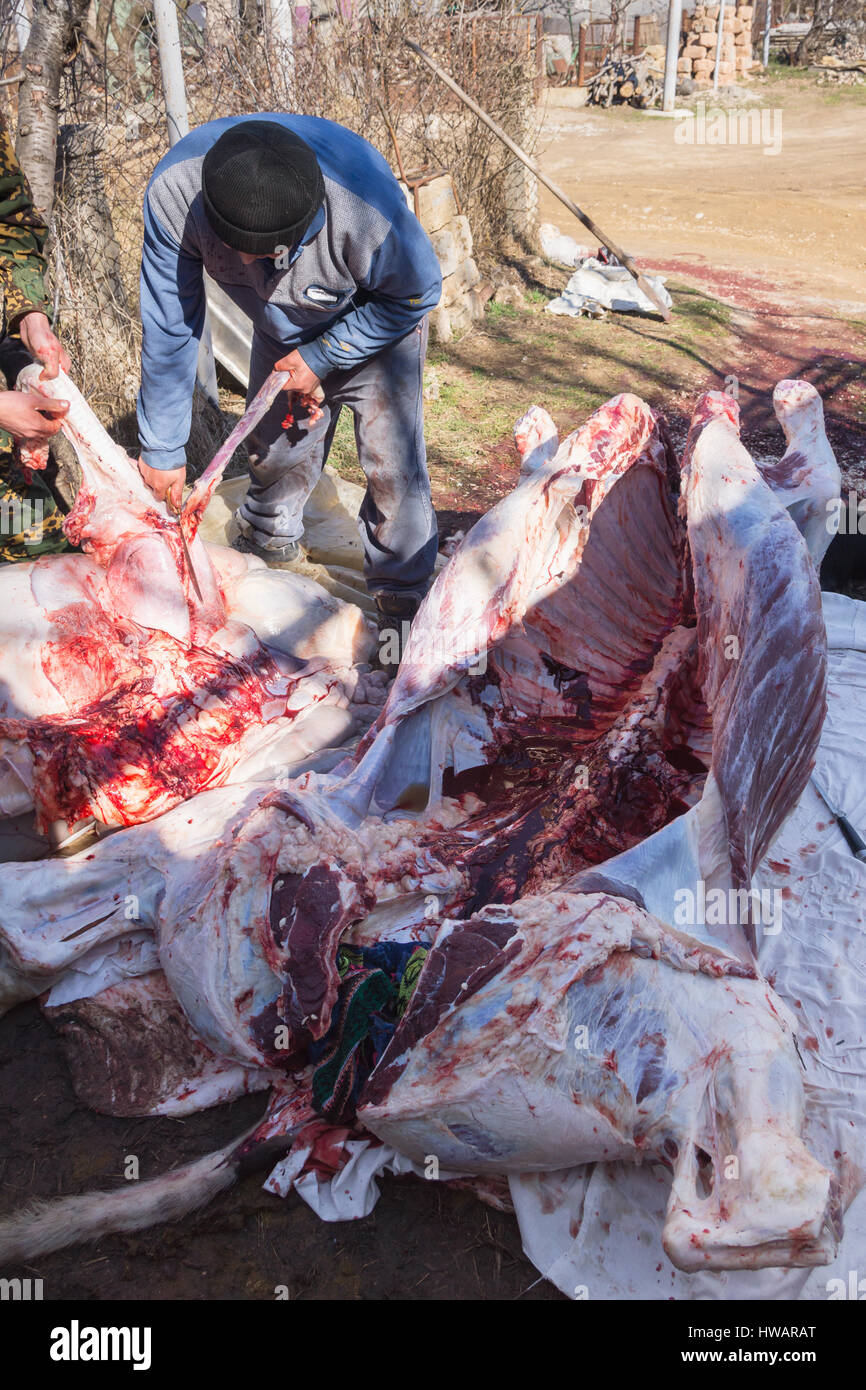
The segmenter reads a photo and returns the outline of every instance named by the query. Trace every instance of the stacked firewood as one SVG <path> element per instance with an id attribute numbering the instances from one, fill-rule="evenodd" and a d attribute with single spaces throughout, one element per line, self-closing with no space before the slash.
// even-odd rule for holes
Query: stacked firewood
<path id="1" fill-rule="evenodd" d="M 720 8 L 718 4 L 698 4 L 692 14 L 683 15 L 683 38 L 677 71 L 680 79 L 691 79 L 698 88 L 711 87 L 715 74 Z M 752 28 L 754 9 L 751 4 L 725 4 L 722 25 L 722 48 L 718 71 L 718 85 L 729 85 L 745 79 L 754 64 L 752 53 Z"/>
<path id="2" fill-rule="evenodd" d="M 625 103 L 642 108 L 651 107 L 660 103 L 663 86 L 663 64 L 659 56 L 662 50 L 647 50 L 637 55 L 626 55 L 608 58 L 588 83 L 588 103 L 608 107 L 614 104 Z"/>
<path id="3" fill-rule="evenodd" d="M 824 55 L 810 65 L 813 69 L 817 68 L 820 73 L 818 80 L 819 85 L 833 84 L 844 85 L 857 85 L 866 81 L 866 44 L 859 42 L 852 38 L 847 38 L 844 42 L 834 44 L 832 52 Z"/>

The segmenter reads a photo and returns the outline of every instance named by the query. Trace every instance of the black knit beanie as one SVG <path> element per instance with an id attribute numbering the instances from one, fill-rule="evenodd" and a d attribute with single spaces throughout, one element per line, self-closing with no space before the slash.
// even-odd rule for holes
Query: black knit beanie
<path id="1" fill-rule="evenodd" d="M 222 134 L 204 157 L 202 172 L 202 194 L 208 222 L 220 239 L 235 250 L 255 255 L 271 255 L 279 245 L 292 248 L 298 244 L 324 199 L 324 181 L 313 149 L 302 139 L 277 122 L 261 120 L 242 121 Z"/>

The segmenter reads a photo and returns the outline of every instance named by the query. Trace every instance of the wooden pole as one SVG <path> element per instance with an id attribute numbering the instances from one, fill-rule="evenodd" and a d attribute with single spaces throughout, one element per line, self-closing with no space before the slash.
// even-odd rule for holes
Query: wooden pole
<path id="1" fill-rule="evenodd" d="M 579 25 L 578 58 L 578 65 L 577 82 L 579 87 L 585 86 L 585 71 L 586 49 L 587 27 L 585 23 Z"/>
<path id="2" fill-rule="evenodd" d="M 579 208 L 540 168 L 536 162 L 519 146 L 510 137 L 420 46 L 410 39 L 404 37 L 404 42 L 474 113 L 506 146 L 563 204 L 631 273 L 644 293 L 656 307 L 664 321 L 670 321 L 670 311 L 634 263 L 633 259 L 606 236 L 592 219 Z"/>

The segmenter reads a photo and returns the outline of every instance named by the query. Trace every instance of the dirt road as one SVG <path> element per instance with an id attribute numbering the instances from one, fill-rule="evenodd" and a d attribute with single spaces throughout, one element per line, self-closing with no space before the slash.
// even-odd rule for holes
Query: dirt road
<path id="1" fill-rule="evenodd" d="M 866 87 L 818 87 L 810 77 L 789 76 L 753 80 L 748 86 L 757 101 L 737 110 L 761 109 L 764 143 L 709 144 L 683 143 L 686 133 L 698 139 L 699 127 L 626 107 L 567 109 L 558 105 L 555 91 L 547 102 L 539 146 L 543 167 L 615 240 L 650 263 L 758 274 L 790 298 L 852 317 L 866 312 L 866 204 L 863 197 L 863 172 L 866 167 Z M 589 236 L 547 190 L 542 189 L 541 216 L 582 242 Z M 718 138 L 722 124 L 712 125 L 708 108 L 704 138 Z"/>

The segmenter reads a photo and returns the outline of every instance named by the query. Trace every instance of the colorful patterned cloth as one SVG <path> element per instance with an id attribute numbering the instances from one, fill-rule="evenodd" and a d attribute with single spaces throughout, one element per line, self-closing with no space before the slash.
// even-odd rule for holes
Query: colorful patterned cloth
<path id="1" fill-rule="evenodd" d="M 35 559 L 41 555 L 57 553 L 67 550 L 69 546 L 62 529 L 64 517 L 49 489 L 38 473 L 22 470 L 10 448 L 0 451 L 0 563 L 11 563 Z"/>
<path id="2" fill-rule="evenodd" d="M 48 229 L 34 206 L 28 183 L 17 160 L 9 130 L 0 117 L 0 286 L 3 290 L 5 331 L 14 337 L 21 316 L 37 310 L 52 318 L 44 281 L 45 263 L 43 251 Z M 12 437 L 0 429 L 0 562 L 15 562 L 65 550 L 69 547 L 62 530 L 63 516 L 43 479 L 21 470 L 15 458 Z"/>
<path id="3" fill-rule="evenodd" d="M 5 331 L 14 334 L 19 320 L 23 315 L 37 310 L 51 317 L 51 306 L 48 300 L 44 281 L 45 265 L 43 251 L 47 233 L 46 224 L 33 205 L 30 188 L 16 157 L 10 133 L 0 118 L 0 279 L 4 292 Z"/>
<path id="4" fill-rule="evenodd" d="M 337 963 L 341 981 L 333 1023 L 324 1038 L 310 1046 L 310 1060 L 316 1065 L 312 1082 L 312 1103 L 316 1112 L 334 1123 L 351 1124 L 354 1120 L 358 1096 L 367 1078 L 381 1056 L 409 1002 L 429 950 L 429 943 L 384 942 L 373 947 L 340 946 Z"/>

